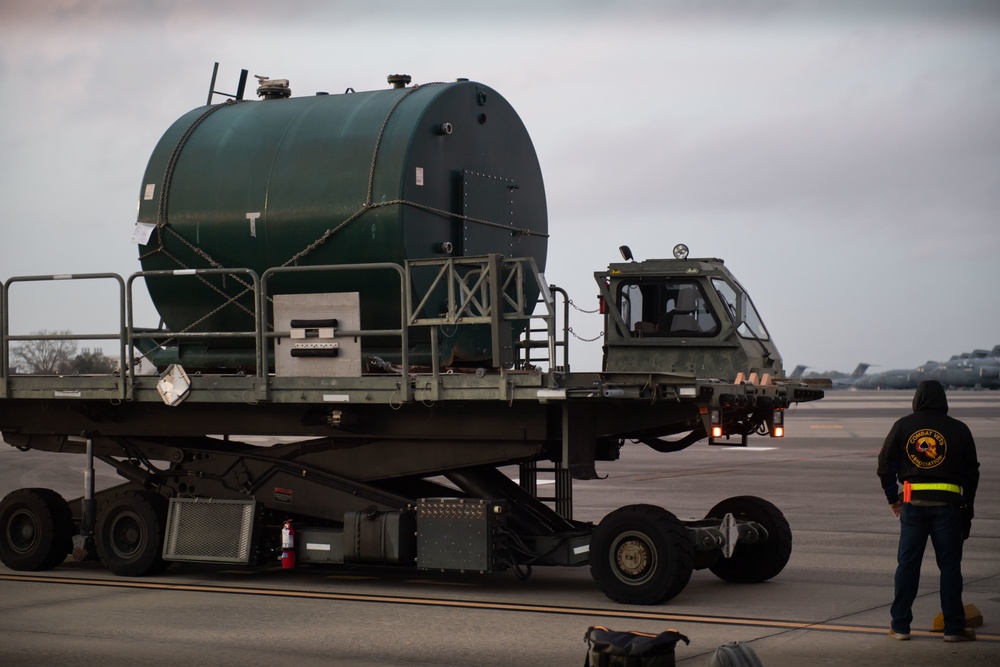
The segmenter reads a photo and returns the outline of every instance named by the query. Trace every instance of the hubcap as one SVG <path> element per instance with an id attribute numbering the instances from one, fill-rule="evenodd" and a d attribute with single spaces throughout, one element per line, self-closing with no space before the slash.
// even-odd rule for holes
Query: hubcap
<path id="1" fill-rule="evenodd" d="M 625 575 L 633 577 L 640 575 L 648 566 L 649 555 L 646 545 L 636 540 L 630 540 L 619 547 L 617 558 L 617 562 L 619 567 Z"/>
<path id="2" fill-rule="evenodd" d="M 637 532 L 630 532 L 622 534 L 615 543 L 611 553 L 614 574 L 623 582 L 634 585 L 644 583 L 655 573 L 656 555 L 655 550 L 646 536 Z"/>
<path id="3" fill-rule="evenodd" d="M 9 536 L 9 541 L 12 548 L 19 553 L 26 553 L 32 548 L 37 538 L 37 527 L 35 518 L 31 513 L 24 511 L 19 511 L 9 518 L 6 534 Z"/>
<path id="4" fill-rule="evenodd" d="M 125 512 L 118 516 L 114 521 L 111 527 L 109 545 L 114 553 L 120 558 L 130 558 L 139 550 L 143 542 L 143 531 L 138 519 L 132 512 Z"/>

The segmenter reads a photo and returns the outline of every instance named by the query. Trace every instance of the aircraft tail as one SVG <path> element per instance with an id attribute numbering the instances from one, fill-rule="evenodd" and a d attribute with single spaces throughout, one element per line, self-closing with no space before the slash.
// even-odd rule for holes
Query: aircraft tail
<path id="1" fill-rule="evenodd" d="M 801 378 L 804 372 L 808 367 L 805 365 L 797 365 L 793 370 L 789 376 L 789 379 L 797 379 Z"/>
<path id="2" fill-rule="evenodd" d="M 859 363 L 855 370 L 852 373 L 850 377 L 853 379 L 859 378 L 864 375 L 866 371 L 870 366 L 870 364 L 864 363 Z"/>

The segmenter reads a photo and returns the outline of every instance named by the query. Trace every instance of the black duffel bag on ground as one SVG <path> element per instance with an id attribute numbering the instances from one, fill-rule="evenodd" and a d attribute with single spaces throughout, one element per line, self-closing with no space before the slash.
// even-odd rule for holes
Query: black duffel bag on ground
<path id="1" fill-rule="evenodd" d="M 616 632 L 601 626 L 588 628 L 585 639 L 589 646 L 585 667 L 675 667 L 675 646 L 679 640 L 689 644 L 688 638 L 674 630 L 668 630 L 659 634 L 653 634 L 637 632 Z"/>

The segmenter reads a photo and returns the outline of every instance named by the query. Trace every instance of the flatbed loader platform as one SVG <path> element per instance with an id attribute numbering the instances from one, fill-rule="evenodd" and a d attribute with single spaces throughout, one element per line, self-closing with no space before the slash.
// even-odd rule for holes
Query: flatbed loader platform
<path id="1" fill-rule="evenodd" d="M 525 578 L 533 565 L 589 566 L 599 586 L 612 600 L 640 604 L 662 603 L 681 592 L 695 569 L 708 568 L 727 581 L 763 581 L 780 573 L 791 552 L 791 532 L 779 509 L 757 497 L 724 499 L 700 521 L 682 521 L 660 506 L 634 505 L 615 510 L 596 526 L 573 519 L 572 480 L 595 478 L 595 461 L 614 461 L 625 440 L 636 440 L 666 453 L 706 440 L 782 434 L 784 410 L 792 403 L 822 398 L 822 390 L 782 378 L 780 359 L 748 308 L 742 289 L 718 260 L 664 260 L 616 265 L 595 275 L 605 309 L 606 359 L 602 372 L 571 372 L 568 360 L 568 321 L 555 325 L 562 291 L 547 284 L 531 260 L 488 257 L 412 261 L 399 265 L 305 267 L 307 271 L 388 271 L 400 279 L 399 328 L 362 330 L 356 295 L 268 295 L 274 274 L 227 270 L 141 271 L 126 279 L 110 274 L 13 278 L 4 283 L 0 430 L 6 443 L 21 449 L 81 454 L 114 467 L 126 482 L 95 493 L 90 476 L 82 498 L 68 502 L 47 489 L 20 489 L 0 503 L 0 557 L 12 569 L 53 568 L 67 556 L 101 559 L 112 572 L 129 577 L 160 571 L 173 560 L 261 565 L 294 555 L 297 564 L 373 564 L 446 571 L 512 571 Z M 20 282 L 64 279 L 112 281 L 121 293 L 122 315 L 117 332 L 71 336 L 83 340 L 117 340 L 120 350 L 118 373 L 99 376 L 36 376 L 11 373 L 10 347 L 35 338 L 10 334 L 8 294 Z M 203 281 L 238 272 L 250 287 L 246 300 L 254 314 L 252 328 L 237 332 L 149 331 L 132 326 L 132 290 L 135 280 Z M 702 318 L 715 317 L 715 327 L 693 335 L 657 334 L 644 324 L 637 303 L 671 291 L 675 307 L 693 287 L 700 289 Z M 438 340 L 461 327 L 478 327 L 492 348 L 492 363 L 449 366 Z M 729 369 L 742 354 L 742 370 L 725 379 L 682 369 L 691 358 L 702 367 L 713 354 Z M 538 472 L 554 475 L 554 494 L 539 497 Z M 423 294 L 410 277 L 419 271 L 438 275 Z M 136 374 L 142 358 L 157 360 L 155 375 Z M 214 338 L 234 346 L 223 354 L 204 352 Z M 252 361 L 238 370 L 224 367 L 235 356 Z M 539 292 L 540 316 L 524 296 Z M 630 349 L 646 357 L 646 371 L 640 371 Z M 517 482 L 499 470 L 519 465 Z"/>

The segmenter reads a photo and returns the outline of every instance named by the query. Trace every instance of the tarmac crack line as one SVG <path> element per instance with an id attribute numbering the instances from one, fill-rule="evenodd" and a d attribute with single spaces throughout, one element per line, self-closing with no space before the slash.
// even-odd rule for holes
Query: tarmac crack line
<path id="1" fill-rule="evenodd" d="M 879 605 L 867 610 L 853 612 L 822 621 L 810 622 L 770 619 L 730 618 L 721 616 L 677 614 L 623 610 L 496 602 L 452 600 L 448 599 L 309 591 L 284 590 L 225 586 L 122 581 L 29 575 L 12 575 L 0 574 L 0 580 L 41 583 L 136 589 L 311 599 L 408 605 L 431 607 L 477 609 L 487 611 L 499 611 L 649 620 L 671 623 L 680 622 L 736 626 L 781 628 L 781 630 L 758 638 L 763 639 L 801 630 L 811 630 L 868 634 L 884 634 L 888 629 L 879 627 L 832 624 L 831 621 L 874 610 L 887 605 Z M 979 640 L 1000 642 L 1000 635 L 978 635 Z M 917 631 L 910 634 L 933 637 L 937 633 Z"/>
<path id="2" fill-rule="evenodd" d="M 768 639 L 803 630 L 830 630 L 840 627 L 852 628 L 852 631 L 879 634 L 888 634 L 888 625 L 884 628 L 874 628 L 870 626 L 837 626 L 831 625 L 831 621 L 835 621 L 875 611 L 881 609 L 887 609 L 892 605 L 883 603 L 869 608 L 838 615 L 812 625 L 807 625 L 797 628 L 792 627 L 755 638 L 753 641 Z M 911 630 L 910 635 L 936 638 L 942 636 L 942 632 Z M 965 584 L 978 583 L 996 578 L 999 574 L 993 574 L 965 582 Z M 977 640 L 993 641 L 1000 640 L 1000 636 L 977 634 Z M 939 595 L 939 591 L 935 589 L 916 596 L 920 598 Z M 706 653 L 691 657 L 700 657 L 708 654 Z"/>

